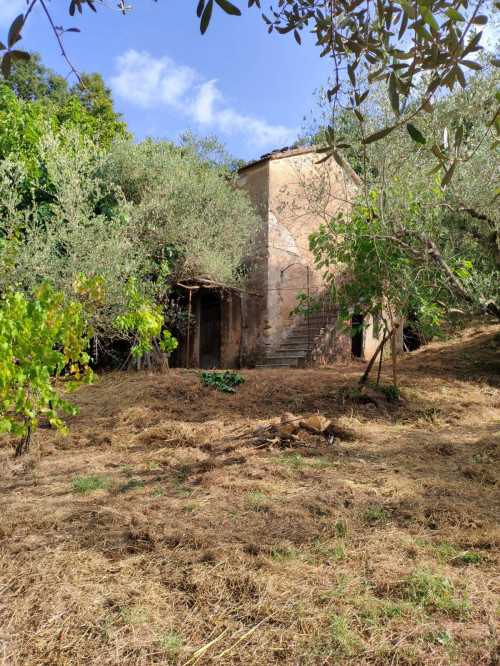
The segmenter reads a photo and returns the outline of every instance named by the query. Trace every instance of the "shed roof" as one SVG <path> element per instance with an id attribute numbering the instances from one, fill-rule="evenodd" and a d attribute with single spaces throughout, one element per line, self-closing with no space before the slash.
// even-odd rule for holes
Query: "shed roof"
<path id="1" fill-rule="evenodd" d="M 259 159 L 253 160 L 238 169 L 238 173 L 240 173 L 247 169 L 268 161 L 291 157 L 309 153 L 314 153 L 322 146 L 316 145 L 309 146 L 292 146 L 274 150 L 261 156 Z M 350 167 L 344 158 L 345 166 L 345 170 L 357 186 L 361 185 L 361 180 L 351 167 Z"/>

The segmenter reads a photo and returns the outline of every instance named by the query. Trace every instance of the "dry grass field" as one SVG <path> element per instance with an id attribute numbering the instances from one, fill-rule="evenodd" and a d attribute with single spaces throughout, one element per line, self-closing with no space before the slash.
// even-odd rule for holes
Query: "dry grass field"
<path id="1" fill-rule="evenodd" d="M 434 343 L 400 360 L 402 397 L 391 403 L 382 392 L 374 404 L 355 387 L 365 364 L 355 363 L 316 370 L 243 370 L 246 381 L 232 397 L 201 386 L 197 376 L 172 369 L 167 375 L 123 373 L 105 374 L 95 386 L 81 389 L 74 397 L 82 412 L 69 420 L 69 436 L 40 428 L 30 455 L 14 460 L 8 437 L 0 439 L 0 662 L 3 666 L 168 664 L 183 665 L 308 666 L 372 664 L 494 666 L 500 659 L 500 497 L 500 349 L 495 328 L 484 326 L 443 342 Z M 307 418 L 320 413 L 353 435 L 329 440 L 307 432 L 299 439 L 284 440 L 259 427 L 284 414 Z M 382 384 L 389 385 L 389 366 L 382 372 Z"/>

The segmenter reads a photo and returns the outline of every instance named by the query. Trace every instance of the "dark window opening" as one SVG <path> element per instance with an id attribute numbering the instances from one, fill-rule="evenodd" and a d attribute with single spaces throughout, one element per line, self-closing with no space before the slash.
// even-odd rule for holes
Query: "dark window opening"
<path id="1" fill-rule="evenodd" d="M 354 357 L 361 358 L 363 357 L 363 339 L 364 329 L 362 328 L 364 320 L 364 315 L 353 315 L 351 320 L 352 332 L 351 352 Z"/>
<path id="2" fill-rule="evenodd" d="M 403 350 L 409 352 L 414 351 L 420 348 L 426 341 L 424 336 L 420 329 L 418 313 L 414 309 L 410 309 L 407 313 L 406 318 L 407 322 L 403 328 Z"/>

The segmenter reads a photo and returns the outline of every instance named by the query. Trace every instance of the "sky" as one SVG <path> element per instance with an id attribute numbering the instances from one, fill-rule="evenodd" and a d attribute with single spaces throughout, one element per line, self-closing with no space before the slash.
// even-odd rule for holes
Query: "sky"
<path id="1" fill-rule="evenodd" d="M 99 5 L 97 15 L 85 7 L 82 15 L 68 16 L 69 0 L 51 0 L 47 4 L 56 25 L 80 29 L 82 33 L 68 33 L 62 37 L 69 56 L 78 71 L 99 72 L 111 88 L 116 110 L 122 112 L 131 132 L 140 140 L 148 136 L 175 139 L 189 128 L 204 136 L 215 133 L 235 157 L 248 160 L 295 142 L 304 119 L 315 107 L 314 90 L 326 83 L 332 62 L 320 57 L 312 35 L 304 34 L 302 46 L 297 44 L 292 35 L 269 34 L 260 12 L 255 6 L 248 10 L 246 0 L 233 0 L 242 10 L 242 17 L 227 16 L 216 6 L 207 32 L 201 37 L 196 10 L 197 0 L 129 0 L 133 8 L 126 16 Z M 19 46 L 41 53 L 43 62 L 64 76 L 71 75 L 42 9 L 38 8 L 28 19 Z M 4 41 L 11 21 L 26 9 L 25 0 L 0 0 L 0 40 Z"/>

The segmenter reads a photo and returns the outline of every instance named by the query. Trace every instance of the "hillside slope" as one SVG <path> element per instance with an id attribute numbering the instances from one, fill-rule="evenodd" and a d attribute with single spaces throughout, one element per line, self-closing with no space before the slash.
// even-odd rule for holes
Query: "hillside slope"
<path id="1" fill-rule="evenodd" d="M 0 663 L 11 666 L 68 664 L 75 665 L 171 664 L 320 665 L 332 664 L 491 665 L 499 662 L 500 529 L 498 525 L 500 466 L 500 350 L 493 326 L 433 344 L 399 361 L 403 397 L 391 404 L 382 393 L 361 395 L 355 384 L 365 365 L 357 362 L 318 370 L 243 370 L 246 381 L 232 397 L 201 386 L 197 376 L 176 370 L 167 374 L 112 373 L 75 394 L 82 413 L 70 419 L 67 437 L 43 428 L 38 431 L 32 453 L 15 461 L 8 438 L 0 439 Z M 266 426 L 278 417 L 307 419 L 317 413 L 333 420 L 341 436 L 328 439 L 306 431 L 291 441 Z M 382 384 L 389 385 L 389 366 L 382 372 Z"/>

